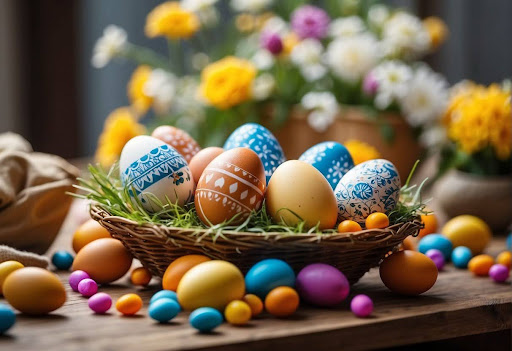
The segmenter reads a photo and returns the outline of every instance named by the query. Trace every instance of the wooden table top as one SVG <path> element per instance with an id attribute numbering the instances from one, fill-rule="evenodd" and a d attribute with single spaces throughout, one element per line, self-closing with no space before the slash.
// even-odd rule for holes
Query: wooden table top
<path id="1" fill-rule="evenodd" d="M 512 293 L 510 284 L 495 284 L 488 278 L 474 278 L 468 271 L 455 269 L 451 264 L 440 275 L 434 287 L 422 296 L 414 297 L 402 297 L 388 291 L 378 276 L 378 269 L 374 269 L 364 276 L 353 288 L 350 296 L 361 292 L 368 295 L 374 300 L 375 308 L 372 318 L 360 319 L 352 315 L 347 302 L 335 309 L 322 309 L 302 306 L 296 314 L 288 319 L 278 319 L 266 314 L 243 327 L 235 327 L 225 323 L 211 334 L 201 335 L 188 325 L 188 313 L 182 313 L 169 324 L 158 324 L 147 316 L 147 307 L 150 297 L 161 288 L 156 278 L 148 288 L 131 287 L 127 276 L 110 286 L 100 287 L 100 291 L 110 293 L 114 300 L 125 293 L 134 292 L 140 294 L 144 302 L 144 308 L 134 317 L 122 317 L 113 307 L 107 315 L 94 315 L 87 305 L 87 300 L 71 290 L 67 282 L 68 272 L 57 272 L 66 287 L 68 299 L 64 306 L 48 316 L 37 318 L 19 315 L 16 325 L 5 335 L 0 337 L 0 349 L 39 350 L 200 350 L 267 350 L 271 349 L 296 350 L 312 349 L 316 351 L 341 349 L 350 350 L 390 347 L 511 329 L 512 303 Z M 52 253 L 59 248 L 71 251 L 71 236 L 77 225 L 73 219 L 68 217 L 57 240 L 48 253 Z M 505 248 L 504 239 L 495 239 L 489 249 L 489 253 L 496 254 Z"/>

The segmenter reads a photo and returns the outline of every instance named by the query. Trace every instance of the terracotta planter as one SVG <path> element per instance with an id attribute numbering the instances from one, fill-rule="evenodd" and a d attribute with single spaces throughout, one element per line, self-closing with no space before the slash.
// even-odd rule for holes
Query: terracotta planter
<path id="1" fill-rule="evenodd" d="M 449 218 L 459 215 L 466 214 L 474 215 L 482 219 L 495 231 L 500 232 L 506 230 L 508 226 L 512 223 L 512 175 L 504 176 L 479 176 L 453 170 L 438 181 L 434 189 L 434 197 L 441 208 Z"/>
<path id="2" fill-rule="evenodd" d="M 309 126 L 306 113 L 299 111 L 294 111 L 283 128 L 277 131 L 276 135 L 288 159 L 296 159 L 310 147 L 323 141 L 336 141 L 342 143 L 351 139 L 356 139 L 372 145 L 381 153 L 382 157 L 394 163 L 398 170 L 402 179 L 406 179 L 416 160 L 420 158 L 422 151 L 409 126 L 401 116 L 392 114 L 381 115 L 395 130 L 395 138 L 391 144 L 382 138 L 377 122 L 369 118 L 358 108 L 345 108 L 344 113 L 339 116 L 326 132 L 318 133 Z"/>

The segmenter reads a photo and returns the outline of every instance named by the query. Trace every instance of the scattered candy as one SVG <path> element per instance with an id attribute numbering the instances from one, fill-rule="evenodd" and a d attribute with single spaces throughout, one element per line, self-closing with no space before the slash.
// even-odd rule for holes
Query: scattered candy
<path id="1" fill-rule="evenodd" d="M 490 268 L 489 272 L 489 276 L 496 282 L 500 283 L 504 282 L 508 279 L 509 275 L 509 268 L 502 264 L 495 264 Z"/>
<path id="2" fill-rule="evenodd" d="M 338 226 L 338 232 L 341 233 L 354 232 L 361 231 L 362 229 L 360 225 L 356 222 L 351 220 L 343 220 Z"/>
<path id="3" fill-rule="evenodd" d="M 440 234 L 431 234 L 427 235 L 420 240 L 418 246 L 418 251 L 424 254 L 431 249 L 436 249 L 442 252 L 445 260 L 446 261 L 450 259 L 451 254 L 453 246 L 449 239 Z"/>
<path id="4" fill-rule="evenodd" d="M 133 285 L 146 286 L 150 283 L 152 277 L 151 273 L 145 268 L 143 267 L 139 267 L 135 269 L 134 269 L 131 274 L 131 281 Z"/>
<path id="5" fill-rule="evenodd" d="M 280 286 L 287 286 L 291 287 L 295 286 L 295 274 L 292 268 L 284 261 L 277 259 L 265 259 L 255 264 L 247 273 L 245 277 L 245 283 L 247 292 L 256 295 L 262 299 L 273 289 Z"/>
<path id="6" fill-rule="evenodd" d="M 12 309 L 8 306 L 4 304 L 0 304 L 0 335 L 4 333 L 8 330 L 15 324 L 16 320 L 16 315 Z"/>
<path id="7" fill-rule="evenodd" d="M 367 217 L 365 221 L 365 225 L 367 229 L 381 229 L 385 228 L 389 226 L 389 220 L 388 216 L 384 213 L 380 212 L 376 212 L 371 214 Z"/>
<path id="8" fill-rule="evenodd" d="M 181 308 L 177 301 L 173 299 L 164 297 L 157 300 L 150 304 L 148 311 L 149 316 L 153 319 L 161 323 L 167 322 L 176 317 L 181 310 Z"/>
<path id="9" fill-rule="evenodd" d="M 162 290 L 154 294 L 150 300 L 150 304 L 152 304 L 156 301 L 162 298 L 168 298 L 176 301 L 177 302 L 178 302 L 177 295 L 174 291 L 166 290 Z"/>
<path id="10" fill-rule="evenodd" d="M 69 252 L 62 250 L 55 252 L 52 257 L 52 263 L 57 269 L 62 270 L 69 270 L 73 263 L 73 257 Z"/>
<path id="11" fill-rule="evenodd" d="M 126 294 L 122 296 L 117 300 L 116 305 L 116 309 L 124 315 L 128 316 L 136 314 L 142 307 L 143 303 L 141 298 L 137 294 L 129 293 L 131 294 Z"/>
<path id="12" fill-rule="evenodd" d="M 252 315 L 252 311 L 250 307 L 246 302 L 238 300 L 234 300 L 229 303 L 226 307 L 225 312 L 224 310 L 224 315 L 226 319 L 230 324 L 237 325 L 243 325 L 247 323 L 250 319 Z"/>
<path id="13" fill-rule="evenodd" d="M 95 294 L 89 298 L 88 303 L 89 308 L 92 310 L 96 313 L 101 314 L 105 313 L 111 308 L 112 304 L 112 298 L 106 293 L 101 292 L 96 294 Z"/>
<path id="14" fill-rule="evenodd" d="M 373 302 L 368 296 L 363 294 L 359 294 L 354 297 L 351 302 L 350 306 L 353 313 L 358 317 L 363 318 L 368 316 L 373 312 L 373 308 L 374 308 Z"/>
<path id="15" fill-rule="evenodd" d="M 512 258 L 512 253 L 509 251 L 504 251 L 498 255 L 495 262 L 501 264 L 505 266 L 509 269 L 511 268 Z"/>
<path id="16" fill-rule="evenodd" d="M 251 309 L 253 317 L 259 315 L 263 310 L 263 303 L 259 297 L 253 294 L 248 294 L 243 297 L 243 301 L 247 303 Z"/>
<path id="17" fill-rule="evenodd" d="M 428 257 L 434 262 L 439 272 L 442 270 L 445 264 L 445 261 L 443 253 L 437 249 L 430 249 L 424 254 Z"/>
<path id="18" fill-rule="evenodd" d="M 468 264 L 468 268 L 474 275 L 481 276 L 487 276 L 491 267 L 494 263 L 494 258 L 488 255 L 482 254 L 474 257 L 470 260 Z"/>
<path id="19" fill-rule="evenodd" d="M 451 259 L 455 267 L 464 269 L 467 268 L 468 264 L 472 257 L 472 253 L 470 249 L 468 247 L 462 246 L 457 246 L 453 251 L 451 257 Z"/>
<path id="20" fill-rule="evenodd" d="M 320 263 L 315 264 L 311 264 L 303 268 L 297 275 L 296 284 L 297 291 L 303 300 L 311 304 L 319 306 L 333 306 L 338 304 L 344 300 L 349 294 L 350 286 L 348 281 L 343 273 L 331 265 Z"/>
<path id="21" fill-rule="evenodd" d="M 299 305 L 299 296 L 297 292 L 293 289 L 289 287 L 285 286 L 281 286 L 276 288 L 269 292 L 265 299 L 265 309 L 271 314 L 278 317 L 284 317 L 292 315 L 297 309 Z"/>
<path id="22" fill-rule="evenodd" d="M 1 297 L 3 293 L 2 291 L 2 287 L 3 283 L 9 274 L 19 269 L 24 268 L 24 265 L 17 261 L 10 260 L 12 261 L 7 261 L 0 263 L 0 295 Z"/>
<path id="23" fill-rule="evenodd" d="M 88 278 L 81 280 L 78 285 L 78 292 L 83 295 L 83 296 L 88 297 L 92 296 L 97 293 L 98 289 L 98 287 L 97 283 L 93 280 L 89 278 Z"/>
<path id="24" fill-rule="evenodd" d="M 81 270 L 76 270 L 70 274 L 68 281 L 69 281 L 69 284 L 73 291 L 78 292 L 78 286 L 80 282 L 84 279 L 90 278 L 89 274 Z"/>
<path id="25" fill-rule="evenodd" d="M 205 333 L 210 332 L 217 327 L 223 322 L 223 317 L 221 313 L 217 310 L 213 308 L 209 307 L 202 307 L 195 310 L 191 313 L 189 317 L 189 324 L 200 332 Z"/>

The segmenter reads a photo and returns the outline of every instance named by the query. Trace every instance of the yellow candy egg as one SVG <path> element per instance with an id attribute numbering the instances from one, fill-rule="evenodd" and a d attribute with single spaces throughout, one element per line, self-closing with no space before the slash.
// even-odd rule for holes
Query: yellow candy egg
<path id="1" fill-rule="evenodd" d="M 7 261 L 0 263 L 0 297 L 3 293 L 2 286 L 8 275 L 17 270 L 24 267 L 24 265 L 17 261 L 16 261 L 10 260 L 12 261 Z"/>
<path id="2" fill-rule="evenodd" d="M 230 302 L 227 306 L 224 313 L 226 319 L 230 324 L 237 325 L 244 325 L 250 320 L 252 313 L 251 307 L 245 302 L 240 300 L 236 300 Z"/>
<path id="3" fill-rule="evenodd" d="M 511 268 L 512 258 L 512 253 L 509 251 L 504 251 L 498 255 L 496 259 L 496 263 L 505 265 L 507 267 L 510 269 Z M 1 277 L 0 279 L 0 285 L 1 283 Z"/>
<path id="4" fill-rule="evenodd" d="M 494 260 L 492 256 L 488 255 L 481 254 L 474 257 L 470 260 L 468 264 L 468 268 L 474 275 L 479 276 L 487 276 L 491 267 L 494 265 Z"/>
<path id="5" fill-rule="evenodd" d="M 186 310 L 194 310 L 200 307 L 211 307 L 222 311 L 228 303 L 234 300 L 239 300 L 243 298 L 245 291 L 244 277 L 238 268 L 229 262 L 218 260 L 214 260 L 201 263 L 187 271 L 180 281 L 177 290 L 177 295 L 180 305 Z"/>
<path id="6" fill-rule="evenodd" d="M 257 296 L 253 294 L 246 294 L 243 299 L 244 302 L 248 304 L 251 309 L 253 317 L 259 315 L 263 310 L 263 303 L 261 299 Z"/>
<path id="7" fill-rule="evenodd" d="M 462 215 L 453 218 L 445 224 L 445 225 L 440 232 L 452 242 L 454 248 L 460 246 L 465 246 L 469 248 L 474 255 L 481 254 L 491 239 L 492 234 L 490 229 L 484 221 L 477 217 L 469 215 Z"/>

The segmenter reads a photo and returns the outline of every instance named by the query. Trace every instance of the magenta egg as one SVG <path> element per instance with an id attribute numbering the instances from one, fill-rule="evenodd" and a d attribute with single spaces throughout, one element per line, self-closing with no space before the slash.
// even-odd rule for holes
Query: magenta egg
<path id="1" fill-rule="evenodd" d="M 106 312 L 111 308 L 112 304 L 112 299 L 108 294 L 104 293 L 101 292 L 96 294 L 89 298 L 88 303 L 89 308 L 95 312 L 101 314 Z"/>
<path id="2" fill-rule="evenodd" d="M 508 279 L 509 275 L 509 271 L 508 267 L 502 264 L 495 264 L 490 268 L 489 272 L 489 276 L 496 282 L 500 283 L 504 282 Z"/>
<path id="3" fill-rule="evenodd" d="M 440 250 L 436 249 L 430 249 L 424 254 L 428 257 L 434 262 L 439 272 L 440 271 L 442 270 L 445 264 L 445 259 L 443 254 Z"/>
<path id="4" fill-rule="evenodd" d="M 83 296 L 88 297 L 89 297 L 95 294 L 98 290 L 98 286 L 96 282 L 92 279 L 88 278 L 81 280 L 79 284 L 78 285 L 78 292 L 82 294 Z"/>
<path id="5" fill-rule="evenodd" d="M 373 308 L 374 308 L 373 302 L 367 295 L 361 294 L 360 295 L 356 295 L 352 300 L 350 306 L 353 313 L 358 317 L 363 318 L 368 316 L 373 312 Z"/>
<path id="6" fill-rule="evenodd" d="M 296 288 L 300 296 L 304 301 L 317 306 L 323 306 L 327 307 L 336 305 L 343 301 L 348 296 L 350 289 L 349 283 L 344 274 L 336 268 L 327 264 L 318 263 L 316 264 L 311 264 L 302 269 L 297 276 L 296 283 Z"/>
<path id="7" fill-rule="evenodd" d="M 84 271 L 80 270 L 75 270 L 77 271 L 72 272 L 69 277 L 69 284 L 73 291 L 78 292 L 78 284 L 84 279 L 90 278 L 89 274 Z"/>

